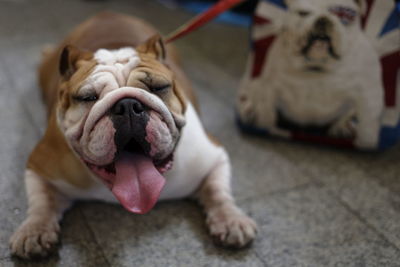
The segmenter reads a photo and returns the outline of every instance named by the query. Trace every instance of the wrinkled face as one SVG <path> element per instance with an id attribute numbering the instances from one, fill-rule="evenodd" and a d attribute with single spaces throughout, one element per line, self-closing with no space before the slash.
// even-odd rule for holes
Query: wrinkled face
<path id="1" fill-rule="evenodd" d="M 288 7 L 287 17 L 285 20 L 282 34 L 284 41 L 285 50 L 291 60 L 291 64 L 294 68 L 313 71 L 320 71 L 329 70 L 335 67 L 335 63 L 338 63 L 346 54 L 357 31 L 360 31 L 360 24 L 361 0 L 287 0 L 286 3 Z"/>
<path id="2" fill-rule="evenodd" d="M 57 111 L 58 123 L 70 145 L 95 175 L 102 179 L 124 206 L 133 212 L 144 213 L 153 206 L 164 184 L 162 174 L 171 168 L 174 150 L 180 135 L 180 131 L 185 122 L 184 117 L 185 104 L 172 72 L 162 61 L 163 48 L 159 40 L 152 40 L 136 49 L 129 47 L 113 50 L 100 49 L 91 55 L 86 55 L 84 59 L 78 55 L 75 61 L 75 68 L 61 87 L 60 99 L 61 103 Z M 67 59 L 71 61 L 71 52 L 65 52 Z M 141 198 L 136 195 L 146 195 Z"/>

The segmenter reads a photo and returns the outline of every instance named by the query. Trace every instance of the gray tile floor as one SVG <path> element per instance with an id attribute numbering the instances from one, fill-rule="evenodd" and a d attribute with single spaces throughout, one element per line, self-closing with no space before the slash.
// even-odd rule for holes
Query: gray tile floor
<path id="1" fill-rule="evenodd" d="M 157 26 L 162 33 L 167 33 L 192 16 L 180 10 L 170 10 L 150 0 L 81 1 L 77 0 L 0 0 L 0 222 L 0 266 L 274 266 L 400 266 L 400 167 L 397 163 L 400 156 L 400 147 L 382 153 L 368 154 L 323 148 L 241 135 L 234 125 L 233 106 L 235 95 L 246 57 L 248 33 L 247 29 L 213 23 L 177 43 L 187 73 L 191 77 L 200 98 L 204 123 L 209 130 L 223 141 L 232 157 L 234 178 L 234 191 L 239 205 L 255 218 L 260 227 L 258 237 L 251 248 L 239 251 L 224 250 L 213 245 L 204 225 L 204 216 L 195 203 L 184 201 L 161 203 L 148 215 L 140 216 L 129 214 L 119 206 L 101 203 L 80 203 L 67 213 L 62 224 L 62 244 L 58 255 L 47 260 L 30 264 L 9 257 L 8 238 L 25 216 L 26 200 L 22 178 L 25 161 L 30 151 L 42 134 L 45 124 L 44 108 L 41 103 L 36 82 L 35 71 L 43 44 L 57 42 L 74 25 L 100 10 L 109 9 L 142 17 Z"/>

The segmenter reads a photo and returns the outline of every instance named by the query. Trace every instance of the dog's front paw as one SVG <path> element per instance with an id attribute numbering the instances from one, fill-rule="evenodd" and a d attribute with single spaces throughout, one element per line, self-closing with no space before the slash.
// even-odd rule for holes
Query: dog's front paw
<path id="1" fill-rule="evenodd" d="M 50 220 L 36 219 L 28 218 L 17 230 L 10 239 L 10 245 L 11 253 L 16 256 L 27 259 L 31 258 L 48 256 L 52 252 L 54 251 L 55 246 L 58 242 L 58 237 L 60 228 L 57 220 Z"/>
<path id="2" fill-rule="evenodd" d="M 255 237 L 257 230 L 257 226 L 255 222 L 241 211 L 238 207 L 228 207 L 224 206 L 209 212 L 207 218 L 207 223 L 210 233 L 214 239 L 214 241 L 218 244 L 226 247 L 239 248 L 245 247 L 246 245 L 250 244 Z"/>
<path id="3" fill-rule="evenodd" d="M 339 120 L 330 127 L 328 131 L 328 134 L 333 137 L 342 138 L 350 138 L 355 136 L 356 135 L 355 122 L 351 120 Z"/>
<path id="4" fill-rule="evenodd" d="M 254 108 L 250 99 L 246 94 L 241 94 L 238 99 L 237 110 L 241 121 L 246 124 L 253 124 L 255 120 L 256 116 Z"/>

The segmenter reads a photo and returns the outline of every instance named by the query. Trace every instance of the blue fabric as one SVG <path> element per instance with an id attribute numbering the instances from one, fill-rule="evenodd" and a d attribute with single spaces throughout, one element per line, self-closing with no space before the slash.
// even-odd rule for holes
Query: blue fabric
<path id="1" fill-rule="evenodd" d="M 387 127 L 383 126 L 381 129 L 380 135 L 379 149 L 386 149 L 393 146 L 394 145 L 399 141 L 400 137 L 400 122 L 399 122 L 396 127 Z"/>
<path id="2" fill-rule="evenodd" d="M 398 29 L 400 24 L 400 3 L 397 3 L 397 4 L 393 11 L 390 15 L 385 24 L 379 36 L 382 36 L 391 31 L 394 30 Z"/>
<path id="3" fill-rule="evenodd" d="M 252 125 L 246 124 L 241 121 L 238 115 L 235 116 L 236 120 L 236 123 L 240 130 L 248 134 L 252 134 L 255 135 L 268 137 L 270 136 L 268 131 L 265 129 L 259 128 Z"/>
<path id="4" fill-rule="evenodd" d="M 380 139 L 379 148 L 381 149 L 385 149 L 390 147 L 396 144 L 400 139 L 400 122 L 399 120 L 396 127 L 382 127 L 380 135 Z M 393 30 L 399 29 L 400 25 L 400 1 L 398 1 L 393 11 L 386 22 L 380 34 L 380 36 L 381 36 Z"/>
<path id="5" fill-rule="evenodd" d="M 380 134 L 378 148 L 369 150 L 364 150 L 364 152 L 370 151 L 370 152 L 378 150 L 378 151 L 382 151 L 394 146 L 399 141 L 400 137 L 400 121 L 396 128 L 388 127 L 382 127 Z M 262 137 L 269 138 L 278 138 L 278 137 L 270 135 L 268 131 L 265 129 L 260 128 L 253 125 L 244 123 L 240 120 L 239 116 L 236 111 L 235 121 L 238 127 L 243 133 Z M 289 139 L 282 139 L 285 140 L 291 140 Z M 308 143 L 310 142 L 305 142 Z"/>
<path id="6" fill-rule="evenodd" d="M 287 7 L 285 3 L 284 4 L 284 0 L 262 0 L 268 2 L 275 4 L 280 7 L 284 9 L 287 9 Z"/>
<path id="7" fill-rule="evenodd" d="M 251 23 L 251 17 L 248 15 L 244 15 L 240 14 L 230 11 L 225 11 L 225 12 L 219 15 L 215 20 L 217 21 L 224 22 L 240 26 L 248 27 Z M 205 3 L 200 1 L 187 1 L 189 2 L 184 2 L 181 4 L 183 8 L 196 13 L 200 13 L 206 10 L 214 4 Z"/>

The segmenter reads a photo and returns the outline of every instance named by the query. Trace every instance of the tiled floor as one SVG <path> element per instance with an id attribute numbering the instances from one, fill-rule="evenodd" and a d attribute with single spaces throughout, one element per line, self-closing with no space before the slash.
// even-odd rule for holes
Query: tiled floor
<path id="1" fill-rule="evenodd" d="M 254 138 L 240 134 L 234 124 L 233 106 L 235 95 L 246 57 L 248 33 L 246 29 L 214 23 L 207 26 L 189 37 L 177 42 L 186 71 L 196 87 L 202 106 L 203 119 L 207 128 L 225 144 L 232 157 L 234 178 L 234 191 L 239 205 L 255 218 L 260 227 L 258 237 L 251 248 L 239 251 L 226 250 L 214 246 L 206 231 L 203 214 L 195 203 L 184 201 L 161 203 L 150 214 L 141 216 L 129 214 L 119 206 L 101 203 L 80 203 L 67 213 L 62 224 L 62 243 L 58 255 L 44 261 L 31 264 L 9 257 L 8 238 L 25 216 L 26 204 L 22 175 L 27 156 L 45 127 L 44 109 L 40 101 L 35 74 L 42 46 L 59 40 L 74 25 L 100 10 L 109 9 L 142 17 L 157 26 L 163 34 L 167 33 L 192 16 L 180 10 L 167 9 L 154 1 L 146 0 L 85 1 L 75 0 L 0 0 L 0 227 L 0 266 L 254 266 L 400 266 L 400 147 L 382 153 L 367 154 L 316 147 L 273 140 Z"/>

